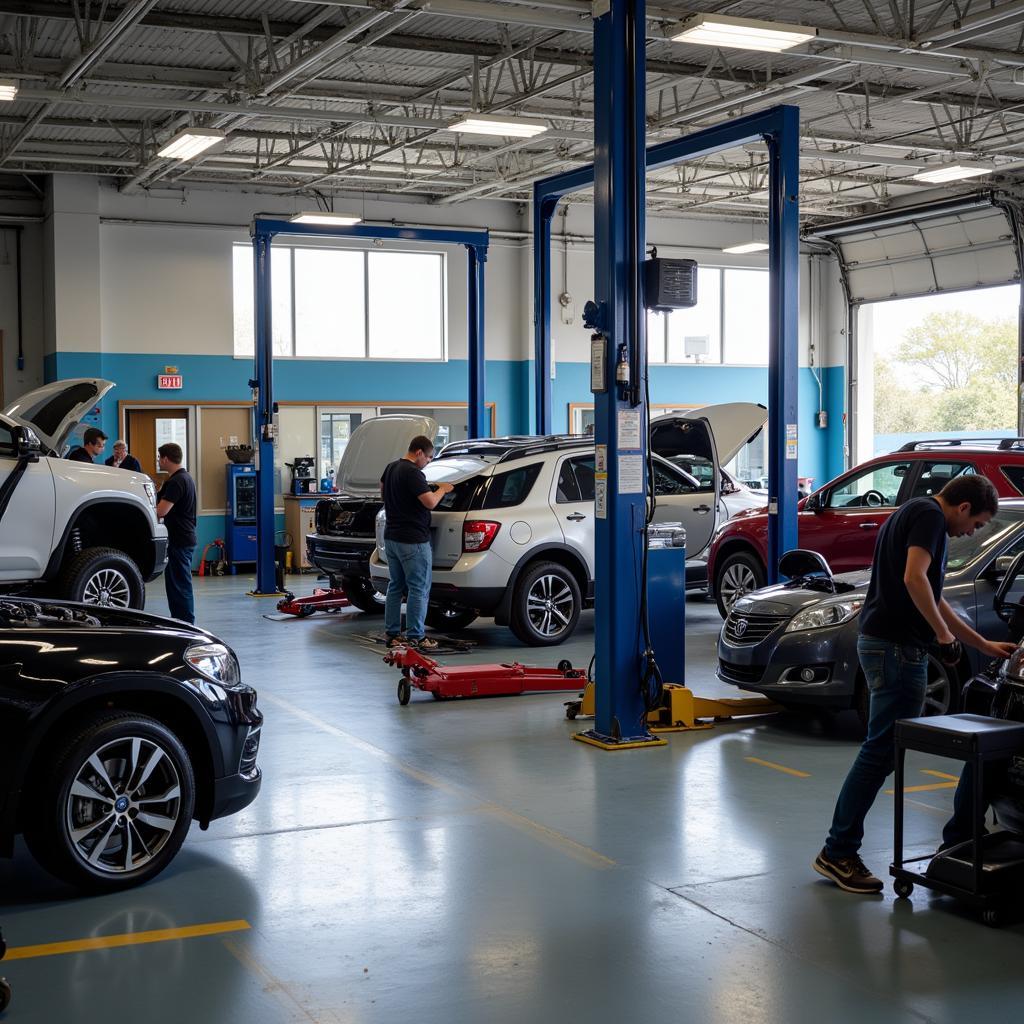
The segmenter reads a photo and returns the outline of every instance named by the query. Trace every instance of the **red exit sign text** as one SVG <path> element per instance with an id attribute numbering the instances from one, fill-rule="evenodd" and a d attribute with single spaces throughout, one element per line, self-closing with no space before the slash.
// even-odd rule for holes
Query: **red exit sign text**
<path id="1" fill-rule="evenodd" d="M 158 389 L 181 389 L 183 386 L 183 376 L 179 374 L 162 374 L 157 377 L 158 385 Z"/>

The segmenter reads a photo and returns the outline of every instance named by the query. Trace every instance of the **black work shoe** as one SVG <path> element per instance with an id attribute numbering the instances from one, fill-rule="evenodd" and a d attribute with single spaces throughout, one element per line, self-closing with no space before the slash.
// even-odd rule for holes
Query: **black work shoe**
<path id="1" fill-rule="evenodd" d="M 832 881 L 845 891 L 857 894 L 877 894 L 882 892 L 885 884 L 868 870 L 858 855 L 834 858 L 829 857 L 824 847 L 813 863 L 814 870 Z"/>
<path id="2" fill-rule="evenodd" d="M 387 637 L 387 647 L 390 649 L 400 647 L 404 647 L 409 645 L 409 641 L 401 635 Z"/>

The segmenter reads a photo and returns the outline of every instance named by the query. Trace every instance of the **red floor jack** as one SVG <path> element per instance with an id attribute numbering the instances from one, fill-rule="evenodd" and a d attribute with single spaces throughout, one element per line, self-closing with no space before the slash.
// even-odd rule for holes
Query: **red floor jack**
<path id="1" fill-rule="evenodd" d="M 443 666 L 413 648 L 398 647 L 389 651 L 383 659 L 386 663 L 400 668 L 402 673 L 397 690 L 398 701 L 403 706 L 409 703 L 412 687 L 429 692 L 437 700 L 465 697 L 518 695 L 525 692 L 578 690 L 586 682 L 586 670 L 573 668 L 568 660 L 561 660 L 555 669 L 524 666 L 520 663 Z"/>
<path id="2" fill-rule="evenodd" d="M 332 588 L 328 589 L 316 588 L 311 596 L 297 598 L 291 592 L 287 592 L 282 600 L 278 602 L 277 609 L 284 613 L 302 617 L 311 615 L 318 611 L 333 612 L 352 605 L 342 588 Z"/>

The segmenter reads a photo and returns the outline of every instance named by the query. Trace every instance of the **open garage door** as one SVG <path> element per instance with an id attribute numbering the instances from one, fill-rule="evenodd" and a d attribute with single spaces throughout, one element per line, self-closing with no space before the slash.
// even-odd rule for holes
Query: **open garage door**
<path id="1" fill-rule="evenodd" d="M 1020 261 L 1015 210 L 986 196 L 909 208 L 810 229 L 805 237 L 830 242 L 839 258 L 851 305 L 1014 283 L 1020 282 Z"/>

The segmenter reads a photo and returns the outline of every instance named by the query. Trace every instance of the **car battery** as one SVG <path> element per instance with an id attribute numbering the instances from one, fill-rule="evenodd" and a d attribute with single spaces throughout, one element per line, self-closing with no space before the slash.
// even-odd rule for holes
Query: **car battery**
<path id="1" fill-rule="evenodd" d="M 678 522 L 652 523 L 647 527 L 648 549 L 648 570 L 647 577 L 648 615 L 653 651 L 664 682 L 685 684 L 685 663 L 686 535 L 684 526 Z"/>

